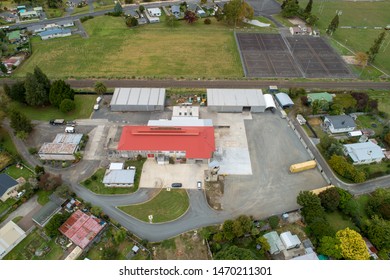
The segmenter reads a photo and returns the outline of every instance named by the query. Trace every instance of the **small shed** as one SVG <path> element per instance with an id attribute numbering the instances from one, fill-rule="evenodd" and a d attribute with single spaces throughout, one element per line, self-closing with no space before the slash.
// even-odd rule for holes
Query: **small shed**
<path id="1" fill-rule="evenodd" d="M 276 105 L 273 98 L 271 94 L 264 94 L 264 97 L 266 106 L 266 110 L 269 109 L 276 109 Z"/>
<path id="2" fill-rule="evenodd" d="M 132 249 L 132 252 L 135 254 L 137 254 L 140 248 L 138 246 L 134 245 Z"/>
<path id="3" fill-rule="evenodd" d="M 292 235 L 290 231 L 286 231 L 288 232 L 282 232 L 284 233 L 280 234 L 280 237 L 284 245 L 287 250 L 295 248 L 297 248 L 301 245 L 301 241 L 299 239 L 297 235 Z"/>
<path id="4" fill-rule="evenodd" d="M 124 169 L 124 163 L 110 163 L 109 170 L 120 170 Z"/>
<path id="5" fill-rule="evenodd" d="M 280 93 L 275 94 L 276 99 L 280 106 L 284 109 L 289 108 L 293 106 L 294 106 L 294 102 L 292 100 L 289 96 L 288 94 L 282 92 L 278 92 Z"/>
<path id="6" fill-rule="evenodd" d="M 281 239 L 275 230 L 270 232 L 263 235 L 267 240 L 270 246 L 270 248 L 269 252 L 272 254 L 277 254 L 281 252 L 285 249 L 285 247 Z"/>

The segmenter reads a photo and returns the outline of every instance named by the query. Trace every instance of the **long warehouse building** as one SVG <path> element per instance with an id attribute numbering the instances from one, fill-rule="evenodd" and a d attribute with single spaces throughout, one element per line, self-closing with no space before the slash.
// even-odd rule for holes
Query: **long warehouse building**
<path id="1" fill-rule="evenodd" d="M 121 112 L 130 111 L 163 111 L 165 103 L 165 97 L 166 93 L 164 88 L 116 88 L 113 95 L 110 105 L 111 111 L 123 111 Z"/>
<path id="2" fill-rule="evenodd" d="M 247 111 L 255 113 L 264 112 L 266 108 L 266 103 L 261 89 L 207 89 L 207 102 L 208 110 L 216 112 L 240 112 Z"/>

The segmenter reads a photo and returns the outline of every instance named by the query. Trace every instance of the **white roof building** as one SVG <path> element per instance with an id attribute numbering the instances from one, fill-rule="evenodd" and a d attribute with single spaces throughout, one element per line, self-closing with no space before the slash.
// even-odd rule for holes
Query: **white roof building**
<path id="1" fill-rule="evenodd" d="M 353 161 L 353 164 L 366 164 L 374 162 L 378 162 L 379 163 L 385 156 L 383 152 L 381 147 L 375 144 L 370 141 L 367 142 L 351 144 L 347 144 L 343 145 L 345 154 L 349 156 Z"/>
<path id="2" fill-rule="evenodd" d="M 261 89 L 207 89 L 207 106 L 210 111 L 223 112 L 239 112 L 248 111 L 256 113 L 257 112 L 264 112 L 266 108 L 266 103 Z"/>
<path id="3" fill-rule="evenodd" d="M 136 169 L 126 169 L 122 170 L 106 170 L 105 175 L 103 179 L 103 184 L 107 187 L 132 187 L 134 184 L 135 173 Z"/>
<path id="4" fill-rule="evenodd" d="M 124 169 L 124 163 L 110 163 L 109 170 L 120 170 Z"/>
<path id="5" fill-rule="evenodd" d="M 301 241 L 299 239 L 297 235 L 292 235 L 290 231 L 286 231 L 288 232 L 283 232 L 281 235 L 280 233 L 280 237 L 286 249 L 288 250 L 290 249 L 299 247 L 301 245 Z"/>
<path id="6" fill-rule="evenodd" d="M 276 105 L 274 100 L 271 94 L 264 94 L 265 103 L 266 105 L 266 109 L 275 108 L 276 108 Z"/>
<path id="7" fill-rule="evenodd" d="M 164 110 L 165 100 L 165 88 L 116 88 L 110 103 L 111 111 L 160 111 Z"/>
<path id="8" fill-rule="evenodd" d="M 1 259 L 26 237 L 26 233 L 17 225 L 12 221 L 11 221 L 6 224 L 0 229 L 0 259 Z"/>
<path id="9" fill-rule="evenodd" d="M 276 231 L 272 231 L 263 235 L 267 240 L 270 246 L 270 248 L 269 252 L 272 254 L 277 254 L 285 250 L 285 247 L 281 239 L 277 233 Z"/>

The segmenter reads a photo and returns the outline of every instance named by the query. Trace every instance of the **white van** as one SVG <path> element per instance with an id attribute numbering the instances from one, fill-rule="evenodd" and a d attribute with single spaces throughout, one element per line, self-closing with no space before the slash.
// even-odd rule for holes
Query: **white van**
<path id="1" fill-rule="evenodd" d="M 65 130 L 66 133 L 75 133 L 75 128 L 73 127 L 66 127 Z"/>

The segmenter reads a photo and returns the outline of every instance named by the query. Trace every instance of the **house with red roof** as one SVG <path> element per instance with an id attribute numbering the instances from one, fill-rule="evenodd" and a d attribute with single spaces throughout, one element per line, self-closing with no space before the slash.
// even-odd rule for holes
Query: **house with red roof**
<path id="1" fill-rule="evenodd" d="M 106 222 L 98 218 L 91 215 L 88 215 L 79 210 L 75 211 L 58 230 L 75 244 L 84 250 L 90 245 L 103 230 L 107 224 Z"/>
<path id="2" fill-rule="evenodd" d="M 117 150 L 121 157 L 130 158 L 134 158 L 139 155 L 150 158 L 155 158 L 159 164 L 169 163 L 169 158 L 173 158 L 175 161 L 191 163 L 208 163 L 210 158 L 212 158 L 215 147 L 214 126 L 166 126 L 162 127 L 154 126 L 124 126 L 121 137 L 118 145 Z"/>

